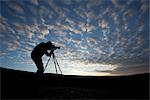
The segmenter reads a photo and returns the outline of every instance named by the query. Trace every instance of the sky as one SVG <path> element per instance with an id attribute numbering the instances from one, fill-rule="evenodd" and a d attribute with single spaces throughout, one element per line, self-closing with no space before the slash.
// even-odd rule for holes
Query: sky
<path id="1" fill-rule="evenodd" d="M 55 55 L 62 71 L 63 75 L 79 75 L 98 76 L 121 75 L 126 75 L 144 73 L 149 72 L 149 51 L 150 53 L 149 44 L 149 0 L 0 0 L 0 67 L 12 69 L 32 72 L 36 72 L 37 69 L 35 65 L 30 56 L 33 49 L 38 43 L 50 41 L 55 45 L 61 47 L 61 49 L 55 50 Z M 44 73 L 56 73 L 54 66 L 52 58 Z M 45 66 L 49 57 L 45 56 L 42 57 L 44 66 Z"/>

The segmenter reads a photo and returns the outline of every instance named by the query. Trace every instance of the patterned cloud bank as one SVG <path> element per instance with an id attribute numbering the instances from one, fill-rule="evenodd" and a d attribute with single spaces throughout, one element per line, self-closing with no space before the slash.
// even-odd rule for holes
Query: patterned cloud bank
<path id="1" fill-rule="evenodd" d="M 55 54 L 64 74 L 83 75 L 124 75 L 148 72 L 149 62 L 149 0 L 0 0 L 0 38 L 1 42 L 0 47 L 0 59 L 1 67 L 30 71 L 35 72 L 36 68 L 33 62 L 30 57 L 30 54 L 32 50 L 38 43 L 43 42 L 50 40 L 56 45 L 61 47 L 61 49 L 56 51 Z M 46 72 L 50 72 L 55 73 L 52 62 L 50 67 L 47 68 Z M 44 66 L 48 58 L 44 55 L 43 60 Z"/>

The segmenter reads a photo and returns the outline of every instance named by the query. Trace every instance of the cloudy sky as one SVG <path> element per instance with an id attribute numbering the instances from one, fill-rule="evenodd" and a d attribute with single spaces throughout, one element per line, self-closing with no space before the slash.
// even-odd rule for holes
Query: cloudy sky
<path id="1" fill-rule="evenodd" d="M 32 72 L 36 72 L 36 67 L 30 56 L 31 52 L 35 46 L 41 42 L 46 42 L 50 40 L 56 45 L 61 47 L 61 49 L 54 52 L 56 56 L 63 73 L 66 75 L 70 74 L 75 75 L 94 75 L 98 76 L 109 75 L 127 75 L 132 74 L 143 73 L 148 72 L 149 62 L 149 51 L 150 53 L 149 44 L 149 0 L 0 0 L 0 67 L 8 68 L 12 69 L 23 70 Z M 51 60 L 46 70 L 46 73 L 55 73 L 54 65 Z M 44 65 L 45 65 L 49 57 L 43 56 L 43 61 Z"/>

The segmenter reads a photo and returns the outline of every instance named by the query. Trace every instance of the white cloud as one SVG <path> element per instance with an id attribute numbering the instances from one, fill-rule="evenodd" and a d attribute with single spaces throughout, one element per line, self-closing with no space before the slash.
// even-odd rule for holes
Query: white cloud
<path id="1" fill-rule="evenodd" d="M 15 28 L 14 28 L 17 33 L 21 36 L 25 35 L 26 31 L 28 34 L 28 32 L 30 28 L 29 26 L 23 23 L 21 23 L 15 22 L 17 23 L 13 23 L 13 24 Z"/>
<path id="2" fill-rule="evenodd" d="M 31 37 L 35 34 L 32 32 L 28 32 L 28 38 L 33 38 Z"/>
<path id="3" fill-rule="evenodd" d="M 40 39 L 44 39 L 44 35 L 43 34 L 39 34 L 37 37 Z"/>
<path id="4" fill-rule="evenodd" d="M 81 34 L 82 32 L 74 27 L 73 27 L 69 25 L 65 25 L 61 23 L 57 22 L 55 26 L 56 26 L 56 30 L 68 30 L 75 34 Z M 70 22 L 72 23 L 71 20 Z"/>
<path id="5" fill-rule="evenodd" d="M 4 32 L 8 33 L 6 32 L 11 33 L 16 33 L 14 31 L 10 26 L 7 21 L 4 17 L 0 16 L 0 32 Z"/>
<path id="6" fill-rule="evenodd" d="M 64 37 L 64 39 L 63 39 L 66 43 L 70 43 L 72 39 L 73 38 Z"/>
<path id="7" fill-rule="evenodd" d="M 141 9 L 143 13 L 149 9 L 149 1 L 147 0 L 142 0 L 141 2 L 142 4 L 140 9 Z"/>
<path id="8" fill-rule="evenodd" d="M 97 43 L 97 39 L 92 37 L 88 37 L 90 38 L 87 38 L 87 41 L 90 43 Z"/>
<path id="9" fill-rule="evenodd" d="M 88 75 L 89 72 L 91 76 L 92 75 L 98 75 L 98 76 L 101 75 L 99 76 L 107 74 L 105 73 L 100 73 L 98 74 L 99 73 L 95 72 L 95 70 L 103 71 L 108 70 L 108 69 L 112 71 L 113 70 L 118 66 L 116 65 L 110 65 L 104 64 L 100 64 L 96 63 L 98 64 L 94 63 L 96 64 L 90 63 L 88 63 L 88 64 L 84 62 L 78 61 L 70 61 L 69 60 L 70 64 L 68 67 L 70 68 L 71 73 L 76 73 L 76 74 L 80 75 L 81 72 L 83 76 L 84 75 Z M 65 72 L 69 74 L 71 74 L 69 72 Z M 73 70 L 76 69 L 75 71 Z M 65 65 L 64 63 L 63 65 Z"/>
<path id="10" fill-rule="evenodd" d="M 118 0 L 112 0 L 112 2 L 114 5 L 116 7 L 120 9 L 123 9 L 123 5 L 120 5 L 118 2 Z"/>
<path id="11" fill-rule="evenodd" d="M 142 37 L 139 36 L 135 39 L 137 39 L 137 44 L 140 46 L 143 44 L 144 40 Z"/>
<path id="12" fill-rule="evenodd" d="M 93 0 L 95 1 L 91 0 L 86 1 L 88 2 L 86 6 L 88 8 L 86 9 L 91 9 L 93 7 L 100 5 L 101 1 L 99 0 Z"/>
<path id="13" fill-rule="evenodd" d="M 46 13 L 47 15 L 49 11 L 49 9 L 48 8 L 44 6 L 40 6 L 40 8 L 38 10 L 39 15 L 41 16 Z"/>
<path id="14" fill-rule="evenodd" d="M 20 44 L 19 41 L 15 41 L 11 43 L 8 43 L 8 47 L 7 50 L 10 51 L 14 51 L 18 48 Z"/>
<path id="15" fill-rule="evenodd" d="M 34 5 L 38 6 L 39 2 L 38 4 L 38 0 L 31 0 L 31 1 Z"/>
<path id="16" fill-rule="evenodd" d="M 8 54 L 7 53 L 3 51 L 0 51 L 0 56 L 4 56 Z"/>
<path id="17" fill-rule="evenodd" d="M 89 22 L 91 21 L 92 23 L 92 19 L 93 21 L 96 17 L 96 14 L 92 11 L 88 11 L 86 14 L 87 19 L 89 19 L 88 23 Z"/>
<path id="18" fill-rule="evenodd" d="M 145 63 L 141 63 L 143 64 L 137 64 L 125 66 L 123 65 L 118 67 L 111 72 L 112 75 L 116 75 L 114 74 L 119 75 L 124 75 L 135 74 L 144 73 L 148 73 L 148 65 Z"/>
<path id="19" fill-rule="evenodd" d="M 44 36 L 49 34 L 49 30 L 47 29 L 42 29 L 41 32 Z"/>
<path id="20" fill-rule="evenodd" d="M 62 37 L 60 36 L 64 36 L 68 33 L 63 31 L 63 30 L 56 30 L 54 33 L 57 35 L 55 36 Z"/>
<path id="21" fill-rule="evenodd" d="M 64 20 L 69 23 L 69 25 L 73 27 L 74 25 L 75 27 L 75 22 L 69 18 L 68 17 Z"/>
<path id="22" fill-rule="evenodd" d="M 124 12 L 124 16 L 127 18 L 133 16 L 133 11 L 129 9 L 130 10 L 127 10 Z"/>
<path id="23" fill-rule="evenodd" d="M 79 47 L 79 44 L 83 41 L 80 39 L 72 39 L 72 42 L 76 43 Z"/>
<path id="24" fill-rule="evenodd" d="M 20 23 L 13 23 L 14 27 L 15 25 L 15 30 L 17 31 L 19 35 L 25 35 L 27 33 L 27 35 L 26 35 L 28 38 L 32 38 L 32 37 L 34 34 L 34 32 L 38 32 L 39 30 L 37 26 L 38 25 L 30 25 L 30 26 L 26 24 Z"/>
<path id="25" fill-rule="evenodd" d="M 64 4 L 69 5 L 73 2 L 70 0 L 63 0 Z"/>
<path id="26" fill-rule="evenodd" d="M 1 29 L 0 27 L 0 32 L 8 32 L 8 27 L 6 26 L 6 22 L 4 18 L 2 17 L 0 17 L 0 25 Z"/>
<path id="27" fill-rule="evenodd" d="M 56 47 L 57 46 L 62 48 L 61 49 L 65 46 L 64 45 L 62 41 L 58 40 L 55 42 Z"/>
<path id="28" fill-rule="evenodd" d="M 108 27 L 108 22 L 105 20 L 100 20 L 99 22 L 99 26 L 103 29 Z"/>
<path id="29" fill-rule="evenodd" d="M 79 22 L 79 25 L 78 25 L 82 31 L 83 32 L 87 31 L 86 30 L 86 24 L 82 22 Z"/>
<path id="30" fill-rule="evenodd" d="M 48 0 L 46 1 L 51 8 L 56 12 L 54 13 L 58 13 L 61 18 L 63 14 L 62 8 L 61 8 L 57 5 L 51 0 Z"/>
<path id="31" fill-rule="evenodd" d="M 87 25 L 86 29 L 87 27 L 87 32 L 91 33 L 90 32 L 92 33 L 92 31 L 95 31 L 96 30 L 96 26 L 95 26 L 91 24 L 87 24 Z"/>
<path id="32" fill-rule="evenodd" d="M 113 19 L 115 24 L 118 25 L 119 25 L 118 14 L 117 16 L 116 12 L 112 12 L 111 18 L 112 16 Z"/>
<path id="33" fill-rule="evenodd" d="M 19 3 L 11 2 L 12 3 L 8 3 L 8 5 L 10 8 L 14 10 L 18 13 L 23 14 L 24 13 L 24 9 L 22 7 Z"/>
<path id="34" fill-rule="evenodd" d="M 105 52 L 103 50 L 99 49 L 98 51 L 99 55 L 105 54 Z"/>
<path id="35" fill-rule="evenodd" d="M 73 9 L 78 17 L 80 17 L 84 19 L 86 19 L 86 12 L 87 12 L 85 8 L 82 6 L 77 7 L 79 8 L 75 8 Z"/>

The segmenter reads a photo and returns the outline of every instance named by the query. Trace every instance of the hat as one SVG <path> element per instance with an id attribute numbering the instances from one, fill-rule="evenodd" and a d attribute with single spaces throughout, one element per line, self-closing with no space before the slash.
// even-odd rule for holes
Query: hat
<path id="1" fill-rule="evenodd" d="M 50 41 L 47 42 L 48 45 L 52 45 L 52 42 Z"/>

